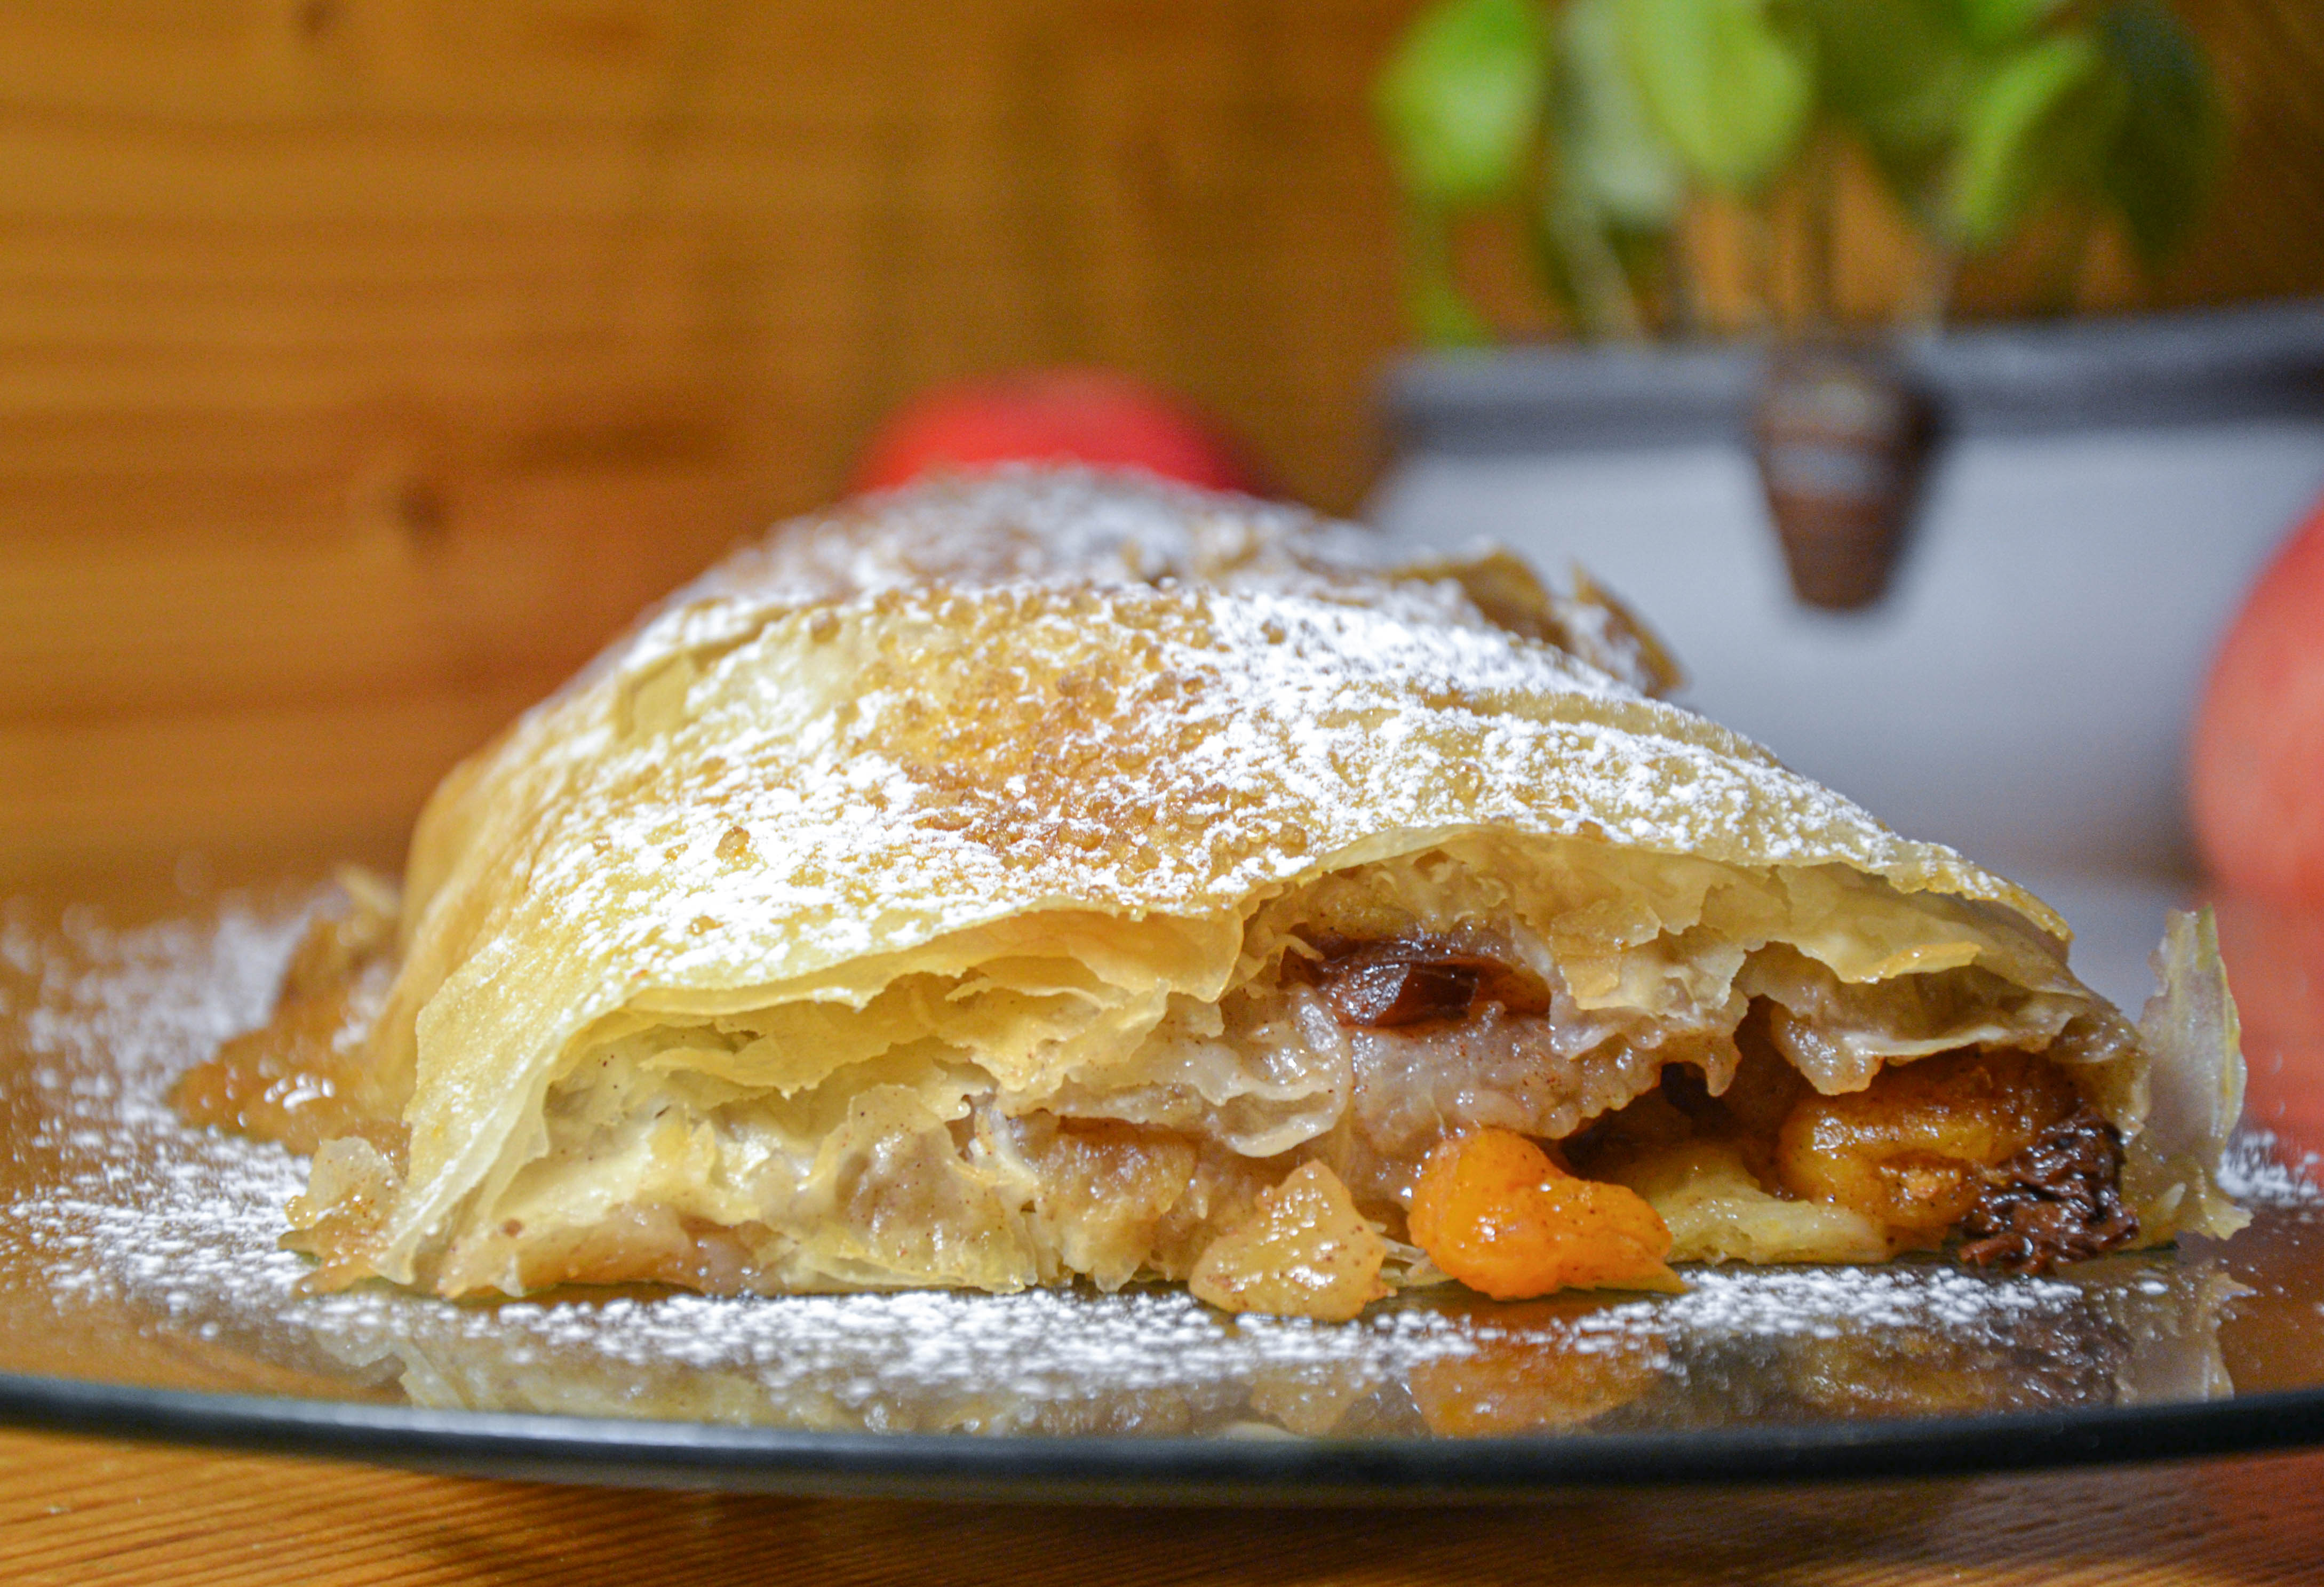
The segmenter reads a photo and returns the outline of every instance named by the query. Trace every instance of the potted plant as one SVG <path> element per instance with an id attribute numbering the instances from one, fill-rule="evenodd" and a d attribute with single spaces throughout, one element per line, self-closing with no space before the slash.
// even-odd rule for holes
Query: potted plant
<path id="1" fill-rule="evenodd" d="M 1904 318 L 1923 333 L 1942 326 L 1962 256 L 2002 246 L 2044 208 L 2059 212 L 2051 273 L 2062 300 L 2101 219 L 2117 225 L 2149 264 L 2167 257 L 2199 216 L 2221 145 L 2216 93 L 2201 51 L 2162 0 L 2114 0 L 2096 7 L 2042 0 L 1444 0 L 1417 19 L 1379 81 L 1379 116 L 1410 198 L 1413 313 L 1425 335 L 1443 346 L 1477 346 L 1492 335 L 1451 266 L 1451 228 L 1468 213 L 1500 209 L 1515 219 L 1545 290 L 1585 339 L 1700 335 L 1704 318 L 1682 223 L 1699 195 L 1720 194 L 1735 205 L 1744 228 L 1744 321 L 1783 335 L 1752 415 L 1762 481 L 1798 595 L 1813 604 L 1849 609 L 1878 598 L 1916 497 L 1935 425 L 1929 400 L 1872 342 L 1842 337 L 1833 299 L 1837 162 L 1849 151 L 1874 173 L 1923 240 L 1921 277 Z M 1778 290 L 1775 233 L 1786 228 L 1794 280 Z"/>
<path id="2" fill-rule="evenodd" d="M 1443 346 L 1484 343 L 1492 332 L 1450 269 L 1448 227 L 1466 212 L 1503 208 L 1517 216 L 1544 283 L 1578 334 L 1590 338 L 1700 334 L 1702 319 L 1681 223 L 1701 194 L 1721 194 L 1740 205 L 1750 254 L 1750 318 L 1811 334 L 1832 328 L 1835 166 L 1844 149 L 1863 157 L 1924 240 L 1924 278 L 1909 319 L 1920 329 L 1942 324 L 1961 257 L 2002 246 L 2045 208 L 2063 211 L 2054 272 L 2062 294 L 2101 220 L 2118 225 L 2148 264 L 2167 259 L 2199 217 L 2222 149 L 2218 93 L 2199 44 L 2161 0 L 1442 0 L 1416 21 L 1379 79 L 1376 106 L 1412 209 L 1413 310 L 1425 337 Z M 1775 290 L 1774 232 L 1796 228 L 1797 294 Z"/>
<path id="3" fill-rule="evenodd" d="M 2065 318 L 2085 256 L 2101 244 L 2158 264 L 2198 226 L 2227 143 L 2220 94 L 2201 47 L 2162 0 L 1447 0 L 1422 13 L 1380 73 L 1376 109 L 1407 201 L 1412 312 L 1429 348 L 1392 373 L 1386 395 L 1405 446 L 1373 503 L 1390 532 L 1426 540 L 1489 531 L 1539 553 L 1576 555 L 1638 599 L 1693 666 L 1696 701 L 1908 826 L 2046 865 L 2172 867 L 2185 853 L 2178 784 L 2181 734 L 2215 634 L 2273 542 L 2324 483 L 2324 305 L 2296 303 L 2099 319 Z M 1870 189 L 1911 245 L 1907 283 L 1876 317 L 1841 311 L 1836 194 L 1863 208 Z M 1513 341 L 1456 261 L 1455 239 L 1496 226 L 1568 339 Z M 2001 249 L 2042 259 L 2036 317 L 2007 325 L 1956 327 L 1951 305 L 1963 265 Z M 1900 562 L 1895 531 L 1923 495 L 1926 521 Z M 1785 589 L 1860 614 L 1822 618 Z"/>

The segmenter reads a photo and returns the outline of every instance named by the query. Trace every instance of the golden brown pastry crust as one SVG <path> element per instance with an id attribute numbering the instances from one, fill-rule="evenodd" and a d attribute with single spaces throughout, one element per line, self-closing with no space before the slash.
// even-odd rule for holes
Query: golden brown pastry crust
<path id="1" fill-rule="evenodd" d="M 1240 500 L 1074 473 L 1011 475 L 877 499 L 779 531 L 707 577 L 445 780 L 415 835 L 400 932 L 401 965 L 367 1050 L 372 1090 L 402 1108 L 408 1161 L 327 1147 L 302 1217 L 333 1226 L 334 1272 L 463 1291 L 564 1278 L 655 1276 L 743 1288 L 938 1282 L 1002 1287 L 1072 1277 L 1006 1122 L 1074 1086 L 1101 1088 L 1176 1009 L 1208 1007 L 1256 973 L 1250 934 L 1264 908 L 1336 876 L 1445 853 L 1537 877 L 1536 924 L 1581 1004 L 1618 1005 L 1634 978 L 1722 931 L 1752 952 L 1778 941 L 1836 988 L 1953 984 L 1978 974 L 2004 988 L 2132 1148 L 2129 1178 L 2150 1236 L 2235 1223 L 2209 1174 L 2231 1114 L 2217 1020 L 2184 1035 L 2168 1162 L 2139 1156 L 2153 1051 L 2066 972 L 2064 924 L 2041 901 L 1939 845 L 1909 841 L 1739 737 L 1575 658 L 1591 649 L 1650 683 L 1667 667 L 1608 621 L 1584 620 L 1495 560 L 1384 567 L 1358 531 Z M 1196 1201 L 1247 1209 L 1290 1167 L 1174 1167 L 1129 1147 L 1109 1172 L 1180 1174 L 1144 1234 L 1159 1252 Z M 806 1165 L 742 1186 L 734 1111 L 753 1102 Z M 1968 1020 L 1870 1047 L 1858 1068 L 2015 1035 Z M 678 1241 L 704 1252 L 702 1273 L 622 1272 L 623 1253 Z M 892 1214 L 844 1199 L 908 1182 L 915 1200 Z M 690 1097 L 650 1140 L 635 1109 Z"/>

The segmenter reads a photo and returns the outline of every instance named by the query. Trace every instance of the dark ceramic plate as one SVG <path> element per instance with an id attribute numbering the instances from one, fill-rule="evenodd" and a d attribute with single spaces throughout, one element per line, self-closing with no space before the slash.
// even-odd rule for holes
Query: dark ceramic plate
<path id="1" fill-rule="evenodd" d="M 0 1418 L 29 1426 L 317 1453 L 504 1476 L 780 1490 L 993 1497 L 1223 1499 L 1518 1498 L 1577 1484 L 1920 1473 L 2200 1454 L 2324 1440 L 2324 1204 L 2270 1136 L 2246 1138 L 2234 1176 L 2255 1222 L 2233 1240 L 2096 1262 L 2052 1279 L 1990 1278 L 1926 1261 L 1874 1269 L 1695 1270 L 1683 1296 L 1581 1296 L 1508 1306 L 1432 1293 L 1379 1306 L 1351 1325 L 1217 1316 L 1180 1293 L 852 1296 L 733 1301 L 669 1293 L 589 1291 L 503 1306 L 455 1305 L 378 1290 L 300 1296 L 301 1261 L 273 1245 L 302 1165 L 277 1149 L 180 1128 L 161 1100 L 174 1075 L 262 1015 L 313 886 L 284 883 L 227 892 L 115 884 L 20 896 L 0 913 Z M 2158 932 L 2165 893 L 2121 887 L 2066 904 L 2096 924 L 2096 964 L 2117 979 L 2126 944 Z M 2300 1097 L 2308 1047 L 2274 1038 L 2253 1056 L 2256 1098 Z"/>

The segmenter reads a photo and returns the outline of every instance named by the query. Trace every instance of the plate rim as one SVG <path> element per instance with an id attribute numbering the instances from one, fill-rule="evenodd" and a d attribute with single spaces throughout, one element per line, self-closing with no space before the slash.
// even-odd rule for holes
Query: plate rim
<path id="1" fill-rule="evenodd" d="M 506 1480 L 822 1496 L 1054 1502 L 1289 1503 L 1526 1501 L 1572 1490 L 1622 1487 L 1770 1484 L 2003 1473 L 2249 1453 L 2324 1444 L 2324 1388 L 2277 1390 L 2215 1400 L 1936 1417 L 1884 1417 L 1672 1430 L 1416 1439 L 1018 1435 L 817 1431 L 730 1424 L 473 1410 L 177 1389 L 0 1370 L 0 1426 L 189 1446 L 342 1459 L 434 1472 Z"/>

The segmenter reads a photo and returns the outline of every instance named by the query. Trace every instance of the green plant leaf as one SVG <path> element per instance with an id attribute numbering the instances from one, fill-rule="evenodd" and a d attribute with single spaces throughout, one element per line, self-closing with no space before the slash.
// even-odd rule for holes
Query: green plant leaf
<path id="1" fill-rule="evenodd" d="M 1538 132 L 1546 90 L 1548 42 L 1533 0 L 1444 0 L 1421 14 L 1399 42 L 1375 86 L 1374 107 L 1392 155 L 1414 196 L 1433 204 L 1455 208 L 1495 201 L 1519 191 Z"/>
<path id="2" fill-rule="evenodd" d="M 1968 40 L 1980 48 L 2006 47 L 2025 40 L 2072 0 L 1952 0 Z"/>
<path id="3" fill-rule="evenodd" d="M 1497 338 L 1492 326 L 1463 292 L 1452 265 L 1450 220 L 1442 209 L 1418 199 L 1407 206 L 1407 311 L 1425 343 L 1439 348 L 1463 348 L 1490 346 Z"/>
<path id="4" fill-rule="evenodd" d="M 1557 15 L 1551 123 L 1531 235 L 1545 286 L 1575 329 L 1586 338 L 1637 337 L 1647 329 L 1646 302 L 1663 271 L 1670 230 L 1683 213 L 1689 188 L 1685 168 L 1655 128 L 1639 98 L 1622 42 L 1615 0 L 1572 0 Z"/>
<path id="5" fill-rule="evenodd" d="M 1603 228 L 1651 235 L 1666 231 L 1679 219 L 1686 199 L 1686 171 L 1674 152 L 1660 134 L 1642 101 L 1623 46 L 1616 0 L 1572 0 L 1558 16 L 1554 71 L 1555 186 L 1569 200 L 1585 205 Z"/>
<path id="6" fill-rule="evenodd" d="M 1585 341 L 1598 341 L 1637 334 L 1638 326 L 1623 309 L 1632 304 L 1629 289 L 1597 217 L 1583 205 L 1553 200 L 1539 216 L 1533 239 L 1545 285 L 1572 332 Z"/>
<path id="7" fill-rule="evenodd" d="M 2004 56 L 1975 88 L 1965 111 L 1960 144 L 1947 195 L 1945 224 L 1958 244 L 1973 251 L 1995 248 L 2010 238 L 2043 198 L 2062 192 L 2088 192 L 2097 187 L 2101 162 L 2121 118 L 2124 91 L 2094 37 L 2078 29 L 2040 39 Z"/>
<path id="8" fill-rule="evenodd" d="M 2124 86 L 2124 108 L 2116 137 L 2107 153 L 2103 178 L 2107 197 L 2120 215 L 2135 252 L 2150 269 L 2157 266 L 2180 246 L 2203 213 L 2225 152 L 2225 125 L 2216 86 L 2200 44 L 2162 0 L 2127 0 L 2102 14 L 2097 23 L 2106 58 Z"/>
<path id="9" fill-rule="evenodd" d="M 1739 194 L 1756 194 L 1781 167 L 1799 142 L 1813 104 L 1812 42 L 1800 31 L 1777 25 L 1765 0 L 1618 0 L 1625 49 L 1646 106 L 1664 136 L 1702 182 Z"/>
<path id="10" fill-rule="evenodd" d="M 1461 349 L 1490 346 L 1497 340 L 1492 328 L 1447 274 L 1435 272 L 1421 272 L 1411 281 L 1408 309 L 1424 342 L 1440 349 Z"/>
<path id="11" fill-rule="evenodd" d="M 1959 14 L 1960 0 L 1807 0 L 1801 9 L 1815 37 L 1820 91 L 1826 107 L 1856 132 L 1870 156 L 1909 206 L 1916 206 L 1957 131 L 1974 77 L 1975 58 Z"/>

